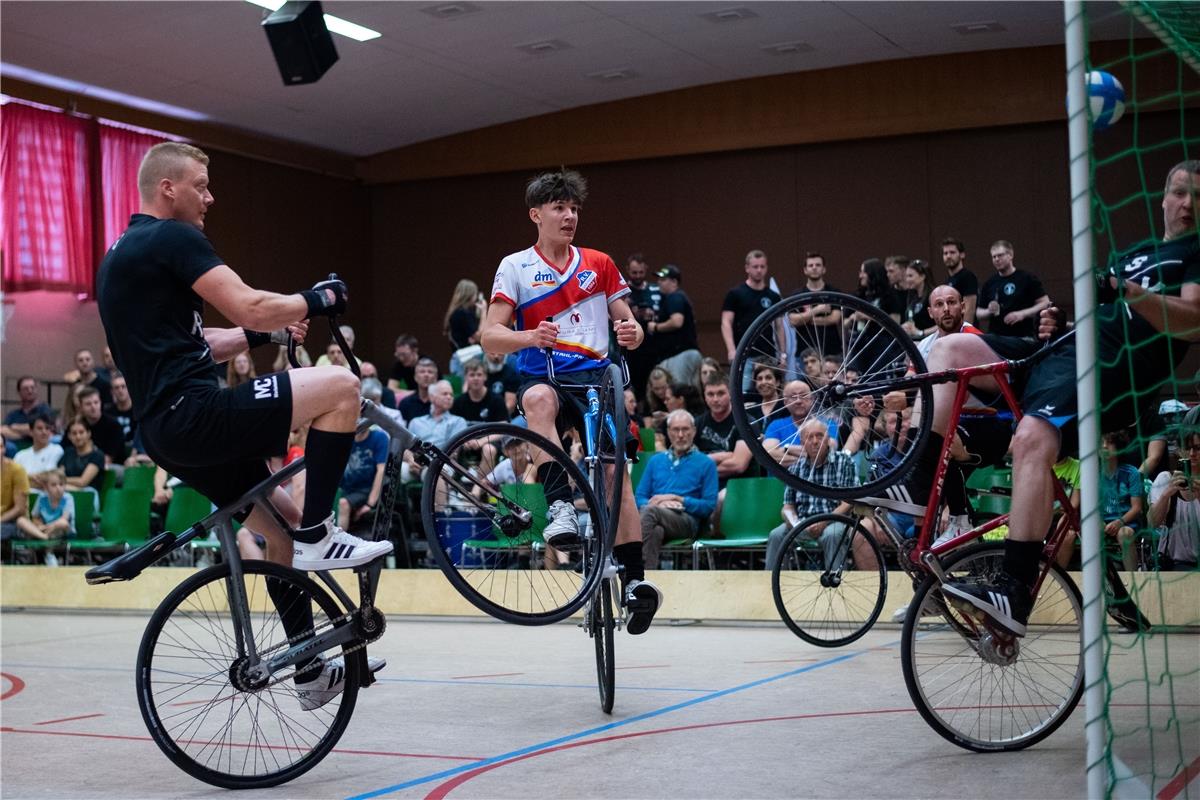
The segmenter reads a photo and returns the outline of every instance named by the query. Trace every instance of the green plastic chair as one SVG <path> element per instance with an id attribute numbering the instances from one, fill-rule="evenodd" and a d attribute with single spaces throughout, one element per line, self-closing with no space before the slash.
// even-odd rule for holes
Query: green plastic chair
<path id="1" fill-rule="evenodd" d="M 178 535 L 189 529 L 192 525 L 208 516 L 213 510 L 213 503 L 197 490 L 187 486 L 179 486 L 174 489 L 165 515 L 164 528 Z M 219 542 L 199 539 L 195 539 L 190 543 L 193 566 L 198 552 L 199 551 L 220 549 Z"/>
<path id="2" fill-rule="evenodd" d="M 125 468 L 122 484 L 122 489 L 153 489 L 153 482 L 156 470 L 156 467 L 151 465 L 139 465 Z"/>
<path id="3" fill-rule="evenodd" d="M 638 462 L 632 464 L 630 476 L 631 480 L 631 487 L 635 492 L 645 472 L 648 463 L 653 454 L 649 453 L 642 453 L 639 457 Z"/>
<path id="4" fill-rule="evenodd" d="M 1011 496 L 994 494 L 981 494 L 970 498 L 973 509 L 973 518 L 981 521 L 1010 513 L 1012 501 Z"/>
<path id="5" fill-rule="evenodd" d="M 451 384 L 454 396 L 457 397 L 462 394 L 463 384 L 463 377 L 459 375 L 448 374 L 442 376 L 442 379 L 447 381 Z"/>
<path id="6" fill-rule="evenodd" d="M 95 534 L 95 527 L 97 515 L 97 507 L 98 493 L 88 490 L 68 490 L 75 502 L 75 537 L 84 540 L 91 539 Z"/>
<path id="7" fill-rule="evenodd" d="M 501 491 L 504 496 L 531 512 L 533 518 L 531 527 L 514 537 L 505 536 L 494 526 L 487 539 L 469 539 L 463 543 L 464 554 L 469 549 L 484 551 L 513 551 L 523 547 L 528 547 L 534 543 L 542 541 L 544 529 L 548 523 L 547 516 L 548 505 L 542 483 L 533 484 L 509 484 L 501 487 Z M 508 515 L 502 512 L 502 516 Z"/>
<path id="8" fill-rule="evenodd" d="M 701 550 L 707 551 L 709 567 L 714 568 L 713 549 L 752 551 L 765 550 L 770 530 L 781 523 L 780 510 L 783 504 L 784 486 L 781 481 L 771 478 L 736 478 L 728 481 L 720 525 L 721 538 L 697 539 L 693 544 L 693 569 L 699 569 L 699 555 Z"/>
<path id="9" fill-rule="evenodd" d="M 146 541 L 149 536 L 150 504 L 153 494 L 153 489 L 131 489 L 120 488 L 111 490 L 104 499 L 101 511 L 99 537 L 86 540 L 68 540 L 67 557 L 76 552 L 123 552 Z"/>
<path id="10" fill-rule="evenodd" d="M 657 450 L 657 446 L 654 428 L 645 427 L 639 428 L 639 435 L 643 450 L 648 453 L 652 453 Z"/>
<path id="11" fill-rule="evenodd" d="M 103 507 L 107 495 L 113 490 L 117 488 L 116 471 L 111 469 L 105 468 L 103 474 L 101 485 L 99 489 L 100 499 L 100 506 Z"/>
<path id="12" fill-rule="evenodd" d="M 968 491 L 981 492 L 986 492 L 990 490 L 992 483 L 992 479 L 995 471 L 993 467 L 983 467 L 972 472 L 966 481 L 965 485 Z"/>

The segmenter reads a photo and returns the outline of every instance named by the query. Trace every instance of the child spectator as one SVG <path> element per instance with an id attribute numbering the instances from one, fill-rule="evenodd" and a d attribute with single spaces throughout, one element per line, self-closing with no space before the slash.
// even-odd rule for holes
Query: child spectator
<path id="1" fill-rule="evenodd" d="M 38 497 L 33 510 L 32 522 L 39 534 L 36 538 L 46 540 L 64 538 L 74 530 L 75 520 L 74 498 L 65 492 L 65 477 L 62 471 L 55 469 L 46 474 L 44 481 L 45 492 Z M 58 566 L 57 556 L 50 550 L 46 550 L 43 562 L 48 566 Z"/>

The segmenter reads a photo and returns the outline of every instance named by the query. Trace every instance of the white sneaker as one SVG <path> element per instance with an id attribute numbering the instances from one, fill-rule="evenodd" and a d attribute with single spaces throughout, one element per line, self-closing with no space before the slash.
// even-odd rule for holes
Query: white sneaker
<path id="1" fill-rule="evenodd" d="M 558 549 L 578 545 L 580 541 L 579 525 L 576 510 L 570 503 L 562 500 L 558 500 L 550 504 L 547 513 L 549 521 L 543 532 L 543 536 L 547 544 Z"/>
<path id="2" fill-rule="evenodd" d="M 367 541 L 347 533 L 334 524 L 332 515 L 320 524 L 304 530 L 312 531 L 323 527 L 326 535 L 319 541 L 312 544 L 293 539 L 293 568 L 304 571 L 320 571 L 360 566 L 392 552 L 393 546 L 390 541 Z"/>
<path id="3" fill-rule="evenodd" d="M 937 547 L 950 541 L 964 532 L 971 530 L 972 527 L 968 516 L 964 514 L 963 515 L 951 516 L 944 530 L 934 541 L 932 546 Z"/>
<path id="4" fill-rule="evenodd" d="M 296 682 L 295 687 L 302 711 L 312 711 L 326 704 L 341 693 L 345 678 L 345 666 L 343 657 L 339 656 L 327 661 L 318 675 L 306 681 Z M 386 666 L 386 659 L 367 656 L 368 668 L 373 675 Z"/>
<path id="5" fill-rule="evenodd" d="M 55 554 L 48 550 L 44 555 L 44 566 L 55 567 L 59 566 L 59 562 Z"/>
<path id="6" fill-rule="evenodd" d="M 905 605 L 898 608 L 894 611 L 891 617 L 891 621 L 896 624 L 904 624 L 910 606 Z"/>

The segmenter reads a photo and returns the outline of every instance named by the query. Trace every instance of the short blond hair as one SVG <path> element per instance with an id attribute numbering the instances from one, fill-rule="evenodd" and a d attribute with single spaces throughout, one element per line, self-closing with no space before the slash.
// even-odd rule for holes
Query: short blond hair
<path id="1" fill-rule="evenodd" d="M 159 181 L 163 179 L 178 180 L 182 175 L 185 162 L 190 159 L 205 165 L 209 164 L 209 158 L 201 149 L 185 143 L 169 141 L 156 144 L 148 150 L 140 165 L 137 178 L 139 193 L 143 202 L 153 201 Z"/>

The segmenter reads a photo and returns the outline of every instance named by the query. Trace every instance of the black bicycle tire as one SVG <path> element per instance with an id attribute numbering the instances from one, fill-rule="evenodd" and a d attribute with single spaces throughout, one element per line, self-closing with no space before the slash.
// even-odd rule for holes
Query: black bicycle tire
<path id="1" fill-rule="evenodd" d="M 853 487 L 829 487 L 813 483 L 793 473 L 776 461 L 764 447 L 746 408 L 746 400 L 742 385 L 742 376 L 747 364 L 752 358 L 750 351 L 760 334 L 770 329 L 775 319 L 803 306 L 836 303 L 865 315 L 898 343 L 915 374 L 924 374 L 927 370 L 924 360 L 913 341 L 889 315 L 862 299 L 837 292 L 805 292 L 788 297 L 764 310 L 749 327 L 739 343 L 731 367 L 730 390 L 733 416 L 740 435 L 749 448 L 756 462 L 786 485 L 804 493 L 837 499 L 852 499 L 877 493 L 897 482 L 908 473 L 928 439 L 932 418 L 932 383 L 920 382 L 914 390 L 920 395 L 925 413 L 921 414 L 915 439 L 902 458 L 887 472 Z M 879 393 L 886 391 L 885 385 Z"/>
<path id="2" fill-rule="evenodd" d="M 1080 656 L 1077 668 L 1075 685 L 1067 702 L 1057 711 L 1052 719 L 1034 732 L 1018 740 L 986 744 L 961 735 L 944 724 L 926 701 L 924 692 L 918 684 L 914 661 L 913 646 L 922 617 L 920 612 L 927 598 L 940 584 L 935 576 L 928 575 L 916 591 L 903 627 L 901 645 L 901 659 L 905 683 L 914 705 L 924 720 L 941 736 L 959 747 L 977 752 L 1004 752 L 1024 749 L 1038 743 L 1056 731 L 1070 716 L 1081 699 L 1085 683 L 1083 672 L 1082 622 L 1083 606 L 1080 591 L 1067 572 L 1056 563 L 1051 563 L 1045 580 L 1056 580 L 1073 600 L 1078 613 L 1080 637 Z M 969 559 L 988 557 L 1003 559 L 1004 542 L 982 542 L 957 552 L 943 564 L 944 571 L 949 574 L 956 566 Z M 1046 563 L 1043 555 L 1041 566 L 1045 569 Z"/>
<path id="3" fill-rule="evenodd" d="M 848 515 L 829 513 L 815 515 L 804 519 L 787 534 L 772 565 L 772 594 L 777 611 L 788 628 L 801 639 L 813 645 L 830 648 L 844 646 L 861 638 L 877 621 L 885 601 L 887 590 L 887 570 L 879 543 L 862 527 L 860 519 Z M 791 552 L 794 543 L 810 525 L 822 522 L 841 522 L 847 526 L 846 530 L 852 537 L 856 532 L 869 544 L 877 561 L 880 581 L 877 597 L 867 618 L 855 631 L 836 639 L 822 639 L 812 634 L 794 618 L 789 609 L 781 581 L 781 573 L 786 555 Z"/>
<path id="4" fill-rule="evenodd" d="M 154 702 L 150 674 L 153 668 L 153 652 L 166 620 L 194 591 L 216 580 L 229 581 L 232 569 L 227 561 L 194 573 L 176 586 L 157 607 L 146 627 L 138 652 L 135 675 L 138 702 L 144 722 L 155 743 L 174 764 L 196 779 L 225 789 L 250 789 L 271 787 L 290 781 L 316 766 L 334 747 L 346 729 L 353 713 L 360 684 L 357 659 L 343 655 L 346 671 L 342 701 L 332 724 L 318 746 L 300 760 L 278 772 L 260 776 L 234 776 L 205 767 L 191 758 L 167 734 Z M 302 572 L 266 561 L 247 560 L 242 562 L 244 574 L 261 574 L 293 581 L 304 590 L 331 620 L 343 616 L 344 611 L 323 588 Z"/>
<path id="5" fill-rule="evenodd" d="M 597 437 L 597 446 L 601 455 L 600 467 L 593 476 L 593 489 L 598 505 L 604 509 L 605 552 L 612 549 L 619 523 L 624 481 L 626 453 L 625 447 L 628 436 L 628 422 L 624 402 L 623 373 L 618 365 L 610 364 L 606 370 L 599 389 L 599 413 Z M 606 452 L 609 448 L 604 445 L 609 440 L 603 420 L 609 415 L 613 417 L 616 439 L 611 444 L 611 456 Z M 605 478 L 607 470 L 606 460 L 612 458 L 613 478 L 611 497 L 606 497 Z"/>
<path id="6" fill-rule="evenodd" d="M 492 601 L 477 590 L 459 571 L 446 555 L 438 538 L 434 512 L 436 479 L 448 464 L 444 455 L 455 453 L 462 442 L 485 437 L 512 437 L 524 440 L 552 455 L 554 459 L 568 474 L 583 494 L 585 502 L 594 519 L 597 513 L 597 502 L 588 481 L 579 468 L 560 448 L 533 431 L 507 423 L 485 423 L 468 429 L 450 441 L 443 452 L 430 463 L 422 487 L 421 508 L 422 520 L 429 549 L 442 572 L 458 592 L 471 604 L 488 615 L 507 623 L 532 626 L 551 624 L 567 617 L 579 610 L 593 594 L 602 572 L 598 567 L 590 570 L 570 600 L 554 609 L 541 612 L 528 612 L 518 611 Z M 594 561 L 597 565 L 602 564 L 608 552 L 605 540 L 601 537 L 599 541 L 601 549 Z"/>
<path id="7" fill-rule="evenodd" d="M 592 609 L 591 617 L 596 658 L 598 684 L 601 710 L 607 714 L 611 714 L 615 699 L 615 659 L 614 640 L 615 622 L 613 610 L 613 579 L 604 579 L 600 583 Z"/>

